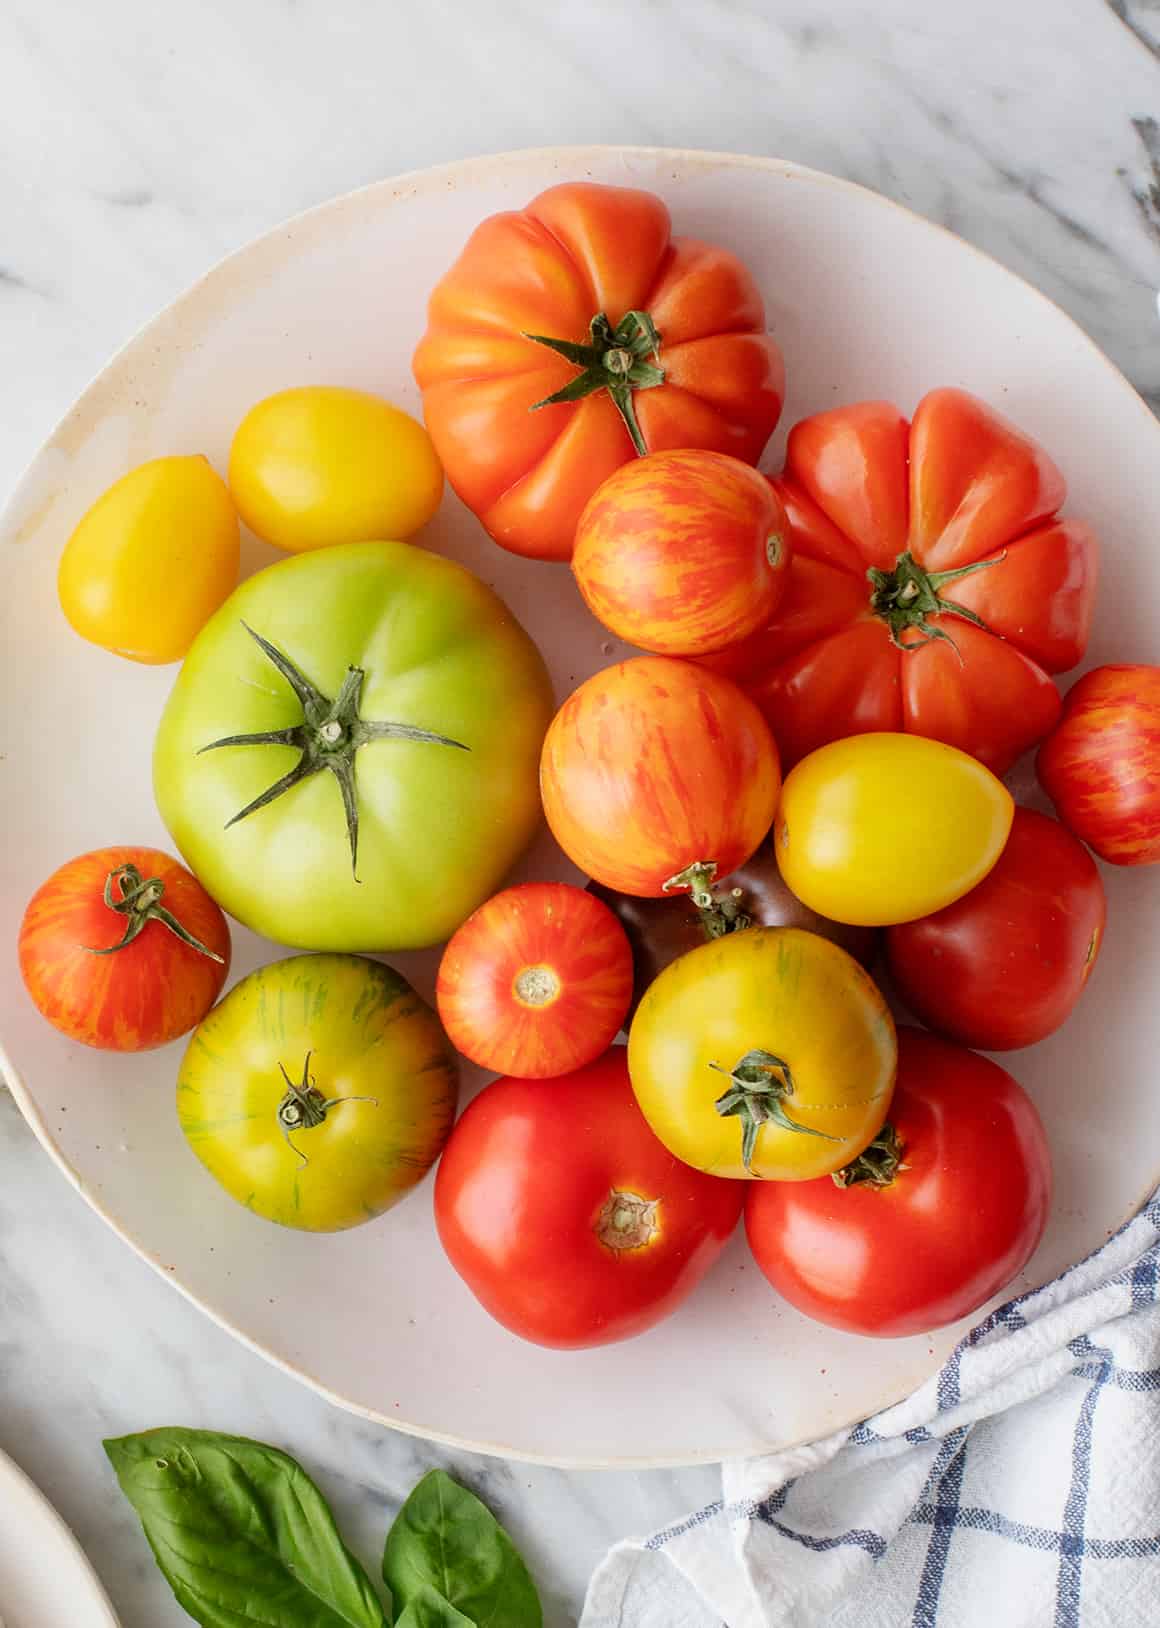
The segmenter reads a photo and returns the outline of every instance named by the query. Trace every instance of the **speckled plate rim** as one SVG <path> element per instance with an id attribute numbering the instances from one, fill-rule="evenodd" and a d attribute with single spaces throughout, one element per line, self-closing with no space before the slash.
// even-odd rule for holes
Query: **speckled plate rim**
<path id="1" fill-rule="evenodd" d="M 1160 465 L 1160 423 L 1126 377 L 1073 318 L 1038 288 L 957 234 L 866 186 L 789 160 L 741 153 L 642 145 L 586 144 L 517 149 L 467 158 L 390 176 L 338 195 L 286 219 L 223 258 L 134 333 L 104 364 L 38 449 L 0 512 L 0 528 L 23 529 L 34 473 L 45 452 L 66 441 L 108 372 L 152 333 L 163 328 L 177 308 L 197 301 L 243 260 L 326 213 L 381 196 L 387 201 L 401 190 L 435 189 L 475 171 L 539 163 L 575 172 L 598 159 L 619 156 L 687 167 L 756 169 L 778 174 L 782 179 L 835 188 L 889 210 L 953 242 L 960 249 L 997 269 L 1069 328 L 1076 342 L 1103 365 L 1124 395 L 1144 417 L 1156 439 Z M 121 1224 L 86 1185 L 57 1142 L 0 1038 L 0 1074 L 35 1136 L 69 1183 L 115 1234 L 168 1284 L 242 1345 L 345 1412 L 396 1431 L 454 1449 L 565 1469 L 647 1470 L 680 1468 L 720 1463 L 721 1453 L 586 1458 L 529 1451 L 494 1442 L 436 1431 L 352 1401 L 245 1332 L 185 1284 Z M 902 1400 L 907 1393 L 887 1384 L 874 1404 L 836 1422 L 834 1429 L 849 1428 Z M 1160 1185 L 1160 1166 L 1125 1208 L 1120 1221 L 1126 1222 Z M 807 1435 L 776 1443 L 776 1451 L 788 1451 L 812 1438 Z M 1042 1285 L 1041 1278 L 1020 1286 L 1022 1292 Z M 1003 1300 L 1001 1295 L 980 1310 L 979 1317 Z M 925 1377 L 936 1371 L 943 1358 L 934 1359 Z M 775 1450 L 773 1443 L 749 1456 Z"/>

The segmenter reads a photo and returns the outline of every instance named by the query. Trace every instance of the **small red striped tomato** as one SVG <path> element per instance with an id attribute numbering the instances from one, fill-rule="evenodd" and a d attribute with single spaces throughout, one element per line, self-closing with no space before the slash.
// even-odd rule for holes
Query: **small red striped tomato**
<path id="1" fill-rule="evenodd" d="M 1160 862 L 1160 666 L 1128 664 L 1098 667 L 1081 678 L 1066 695 L 1061 722 L 1039 751 L 1037 766 L 1038 777 L 1064 823 L 1105 861 L 1119 865 L 1139 865 Z"/>
<path id="2" fill-rule="evenodd" d="M 72 859 L 49 877 L 29 902 L 19 934 L 19 962 L 25 985 L 42 1015 L 68 1037 L 101 1049 L 131 1052 L 160 1047 L 192 1029 L 212 1007 L 227 975 L 231 946 L 226 917 L 193 875 L 171 856 L 149 847 L 124 846 L 96 850 Z"/>
<path id="3" fill-rule="evenodd" d="M 622 466 L 597 489 L 580 518 L 571 567 L 592 614 L 619 637 L 643 649 L 669 655 L 699 655 L 717 651 L 753 634 L 774 616 L 785 592 L 790 559 L 788 526 L 782 502 L 766 478 L 736 458 L 712 450 L 690 449 L 655 453 Z"/>
<path id="4" fill-rule="evenodd" d="M 447 1034 L 464 1057 L 488 1070 L 534 1079 L 560 1075 L 591 1062 L 606 1050 L 625 1020 L 633 987 L 632 955 L 627 936 L 611 910 L 591 894 L 565 883 L 529 883 L 504 890 L 475 911 L 450 939 L 441 962 L 437 984 L 437 1006 Z"/>
<path id="5" fill-rule="evenodd" d="M 757 707 L 732 681 L 688 662 L 651 655 L 621 662 L 592 676 L 567 699 L 548 729 L 541 761 L 541 789 L 547 821 L 562 849 L 586 875 L 617 891 L 649 898 L 701 886 L 736 869 L 757 849 L 771 824 L 781 783 L 777 747 Z"/>

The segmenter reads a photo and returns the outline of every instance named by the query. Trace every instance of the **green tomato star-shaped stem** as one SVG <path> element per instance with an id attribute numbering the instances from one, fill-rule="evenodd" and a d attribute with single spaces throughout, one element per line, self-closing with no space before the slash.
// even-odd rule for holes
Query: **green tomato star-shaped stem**
<path id="1" fill-rule="evenodd" d="M 758 1132 L 764 1123 L 773 1123 L 785 1130 L 833 1141 L 840 1139 L 795 1120 L 786 1111 L 783 1100 L 794 1095 L 794 1082 L 789 1064 L 783 1059 L 767 1051 L 756 1049 L 746 1053 L 731 1070 L 712 1061 L 709 1067 L 729 1077 L 731 1084 L 715 1102 L 716 1112 L 724 1117 L 739 1116 L 742 1128 L 742 1159 L 747 1170 L 751 1170 Z"/>
<path id="2" fill-rule="evenodd" d="M 354 759 L 360 747 L 375 741 L 397 739 L 421 742 L 469 751 L 465 744 L 438 733 L 402 723 L 362 719 L 358 711 L 365 670 L 351 665 L 336 698 L 327 698 L 280 650 L 247 624 L 242 625 L 294 691 L 303 708 L 303 721 L 287 728 L 226 736 L 199 749 L 199 753 L 226 747 L 284 745 L 299 749 L 299 762 L 227 821 L 226 829 L 271 803 L 300 782 L 325 769 L 335 777 L 341 794 L 351 855 L 352 874 L 357 883 L 359 818 Z"/>
<path id="3" fill-rule="evenodd" d="M 550 349 L 580 369 L 576 376 L 560 389 L 532 405 L 530 412 L 557 403 L 576 401 L 605 389 L 622 417 L 637 454 L 643 456 L 648 450 L 635 413 L 633 398 L 636 390 L 655 388 L 665 382 L 665 372 L 658 364 L 662 339 L 647 311 L 628 311 L 613 328 L 605 312 L 598 313 L 591 319 L 588 344 L 525 332 L 524 337 Z"/>

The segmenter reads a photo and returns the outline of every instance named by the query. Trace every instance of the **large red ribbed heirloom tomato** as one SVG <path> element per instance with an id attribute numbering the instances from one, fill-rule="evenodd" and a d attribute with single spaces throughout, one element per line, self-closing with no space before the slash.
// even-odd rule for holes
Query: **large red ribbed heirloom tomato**
<path id="1" fill-rule="evenodd" d="M 567 699 L 550 725 L 543 747 L 540 776 L 544 810 L 553 835 L 569 858 L 592 879 L 620 892 L 651 898 L 682 891 L 698 893 L 745 862 L 760 845 L 773 819 L 781 783 L 777 747 L 757 707 L 731 681 L 686 661 L 652 655 L 621 662 L 592 676 Z"/>
<path id="2" fill-rule="evenodd" d="M 546 190 L 521 210 L 500 213 L 483 221 L 429 299 L 428 328 L 413 357 L 427 425 L 451 485 L 499 544 L 516 553 L 546 559 L 568 560 L 579 515 L 595 488 L 620 465 L 649 450 L 710 447 L 755 465 L 780 416 L 785 372 L 779 347 L 766 331 L 763 299 L 747 268 L 728 250 L 690 238 L 674 238 L 664 202 L 645 190 L 569 182 Z"/>
<path id="3" fill-rule="evenodd" d="M 960 389 L 938 389 L 921 400 L 911 422 L 886 401 L 867 402 L 823 412 L 796 424 L 790 435 L 784 472 L 774 483 L 786 507 L 794 555 L 783 605 L 764 631 L 708 662 L 742 682 L 770 721 L 787 765 L 832 740 L 867 731 L 910 731 L 958 746 L 1000 774 L 1055 726 L 1061 702 L 1050 677 L 1077 664 L 1087 644 L 1096 586 L 1098 545 L 1088 526 L 1057 514 L 1067 493 L 1063 475 L 1040 447 L 984 404 Z"/>

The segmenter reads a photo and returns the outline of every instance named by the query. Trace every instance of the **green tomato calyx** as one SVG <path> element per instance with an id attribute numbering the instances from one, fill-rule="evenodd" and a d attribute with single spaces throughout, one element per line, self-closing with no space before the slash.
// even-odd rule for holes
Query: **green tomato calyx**
<path id="1" fill-rule="evenodd" d="M 164 892 L 164 882 L 158 877 L 144 879 L 135 864 L 127 863 L 109 871 L 104 883 L 103 900 L 110 909 L 127 918 L 122 938 L 115 944 L 102 949 L 83 946 L 87 951 L 95 955 L 113 954 L 135 941 L 149 921 L 156 921 L 198 953 L 220 964 L 224 964 L 224 958 L 199 940 L 160 902 Z"/>
<path id="2" fill-rule="evenodd" d="M 659 1200 L 646 1198 L 634 1192 L 612 1188 L 609 1192 L 595 1223 L 594 1229 L 599 1240 L 603 1245 L 616 1252 L 642 1248 L 648 1245 L 659 1230 L 657 1215 Z"/>
<path id="3" fill-rule="evenodd" d="M 623 420 L 637 454 L 643 456 L 648 450 L 634 411 L 633 396 L 634 390 L 654 388 L 665 382 L 665 372 L 658 366 L 661 337 L 648 313 L 636 310 L 625 313 L 614 329 L 603 311 L 591 318 L 588 344 L 524 332 L 523 337 L 543 345 L 577 366 L 581 370 L 567 385 L 532 405 L 530 411 L 558 403 L 572 402 L 606 389 Z"/>
<path id="4" fill-rule="evenodd" d="M 722 1117 L 739 1116 L 742 1127 L 742 1157 L 745 1168 L 752 1173 L 752 1161 L 759 1129 L 766 1123 L 773 1123 L 782 1129 L 831 1141 L 841 1140 L 793 1119 L 784 1108 L 784 1099 L 792 1097 L 795 1089 L 791 1069 L 785 1060 L 768 1051 L 756 1049 L 747 1052 L 731 1070 L 711 1061 L 709 1067 L 729 1077 L 732 1083 L 715 1102 L 715 1109 Z"/>
<path id="5" fill-rule="evenodd" d="M 325 768 L 333 774 L 341 792 L 351 856 L 352 876 L 358 882 L 357 865 L 359 818 L 354 759 L 359 748 L 376 740 L 401 739 L 470 751 L 468 746 L 446 736 L 407 724 L 363 719 L 358 712 L 365 671 L 351 665 L 336 698 L 330 700 L 273 644 L 243 622 L 243 626 L 294 692 L 303 707 L 303 722 L 288 728 L 227 736 L 199 748 L 199 753 L 234 746 L 282 745 L 299 749 L 300 759 L 289 771 L 227 821 L 226 829 L 272 802 L 299 783 Z"/>
<path id="6" fill-rule="evenodd" d="M 853 1160 L 839 1170 L 831 1173 L 834 1184 L 842 1189 L 857 1185 L 867 1185 L 877 1189 L 885 1188 L 891 1184 L 899 1172 L 908 1168 L 903 1159 L 904 1145 L 896 1129 L 890 1122 L 886 1122 L 871 1143 Z"/>
<path id="7" fill-rule="evenodd" d="M 290 1139 L 290 1131 L 315 1128 L 324 1122 L 329 1110 L 342 1103 L 351 1102 L 370 1103 L 378 1107 L 378 1099 L 366 1096 L 343 1096 L 326 1099 L 308 1070 L 313 1052 L 306 1052 L 301 1082 L 292 1081 L 283 1064 L 278 1065 L 287 1089 L 276 1110 L 276 1116 L 284 1139 L 303 1167 L 310 1161 Z"/>
<path id="8" fill-rule="evenodd" d="M 869 609 L 887 625 L 892 644 L 902 651 L 914 650 L 937 641 L 946 642 L 959 654 L 955 639 L 942 627 L 934 624 L 932 619 L 943 616 L 956 616 L 986 631 L 990 631 L 983 619 L 970 609 L 942 596 L 941 591 L 947 584 L 1002 563 L 1006 557 L 1005 553 L 954 569 L 938 572 L 927 572 L 907 549 L 898 556 L 891 572 L 872 567 L 866 573 L 872 587 Z"/>
<path id="9" fill-rule="evenodd" d="M 743 909 L 744 892 L 738 886 L 723 894 L 714 892 L 712 887 L 718 868 L 716 862 L 697 862 L 663 883 L 664 893 L 685 890 L 696 909 L 707 938 L 714 939 L 750 927 L 753 918 Z"/>

